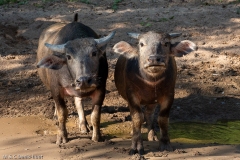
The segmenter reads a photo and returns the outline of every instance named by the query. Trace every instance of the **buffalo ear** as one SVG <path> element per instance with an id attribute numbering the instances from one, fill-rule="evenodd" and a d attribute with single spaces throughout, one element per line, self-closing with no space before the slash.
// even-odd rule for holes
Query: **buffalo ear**
<path id="1" fill-rule="evenodd" d="M 40 60 L 37 65 L 38 68 L 46 68 L 50 69 L 57 70 L 62 68 L 65 63 L 66 65 L 66 59 L 62 57 L 60 57 L 53 55 L 49 55 L 51 56 L 47 56 Z"/>
<path id="2" fill-rule="evenodd" d="M 192 42 L 188 40 L 184 40 L 180 42 L 176 42 L 176 43 L 172 45 L 172 52 L 174 55 L 174 56 L 178 57 L 182 57 L 182 56 L 187 54 L 195 50 L 197 50 L 197 48 L 196 44 L 195 44 Z"/>
<path id="3" fill-rule="evenodd" d="M 124 41 L 122 41 L 118 42 L 118 43 L 114 45 L 113 49 L 115 53 L 121 54 L 129 58 L 130 58 L 134 57 L 138 55 L 137 53 L 137 49 L 133 48 L 130 44 Z"/>

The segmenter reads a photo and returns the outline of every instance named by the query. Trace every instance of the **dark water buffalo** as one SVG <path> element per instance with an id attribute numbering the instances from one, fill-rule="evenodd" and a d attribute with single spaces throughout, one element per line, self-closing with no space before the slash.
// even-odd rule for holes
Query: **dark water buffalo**
<path id="1" fill-rule="evenodd" d="M 82 98 L 91 97 L 93 106 L 92 110 L 91 119 L 93 130 L 92 141 L 99 141 L 100 137 L 100 122 L 101 106 L 105 97 L 106 80 L 108 75 L 108 67 L 105 50 L 108 42 L 114 36 L 115 32 L 110 33 L 107 37 L 99 38 L 98 36 L 92 29 L 77 21 L 77 14 L 76 14 L 73 22 L 68 24 L 57 23 L 44 30 L 40 36 L 37 54 L 37 64 L 39 76 L 48 89 L 50 90 L 55 103 L 55 112 L 57 115 L 59 124 L 56 144 L 65 143 L 67 142 L 67 138 L 66 121 L 68 114 L 67 108 L 63 97 L 70 96 L 74 97 L 79 117 L 79 127 L 81 132 L 87 132 L 88 130 L 87 122 L 84 114 Z"/>
<path id="2" fill-rule="evenodd" d="M 148 126 L 148 140 L 156 140 L 156 134 L 153 129 L 153 112 L 158 103 L 160 106 L 160 111 L 158 117 L 158 121 L 161 136 L 159 141 L 160 143 L 160 150 L 172 150 L 168 133 L 168 126 L 169 114 L 174 98 L 174 90 L 177 73 L 177 68 L 174 56 L 181 56 L 190 52 L 196 49 L 196 46 L 193 42 L 186 40 L 172 44 L 169 39 L 180 36 L 180 34 L 161 34 L 153 32 L 148 32 L 144 34 L 129 33 L 130 36 L 139 40 L 138 47 L 133 47 L 126 42 L 122 41 L 113 46 L 114 52 L 121 54 L 117 62 L 115 70 L 115 83 L 119 93 L 128 103 L 132 119 L 133 129 L 132 144 L 130 154 L 138 153 L 143 155 L 144 151 L 141 135 L 141 126 L 144 121 L 144 116 Z M 141 105 L 145 105 L 144 112 L 142 112 Z"/>

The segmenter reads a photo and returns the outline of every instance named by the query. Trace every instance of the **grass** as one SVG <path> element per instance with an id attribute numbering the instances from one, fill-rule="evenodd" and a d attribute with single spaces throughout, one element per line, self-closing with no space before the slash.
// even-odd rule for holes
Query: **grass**
<path id="1" fill-rule="evenodd" d="M 123 1 L 124 0 L 114 0 L 112 7 L 112 8 L 115 12 L 118 8 L 119 3 Z"/>
<path id="2" fill-rule="evenodd" d="M 0 5 L 9 4 L 9 3 L 18 3 L 21 2 L 21 1 L 18 0 L 0 0 Z M 22 1 L 23 1 L 23 0 Z"/>
<path id="3" fill-rule="evenodd" d="M 240 14 L 240 6 L 238 9 L 237 7 L 237 12 L 235 13 Z"/>
<path id="4" fill-rule="evenodd" d="M 28 0 L 0 0 L 0 5 L 8 4 L 13 3 L 17 3 L 21 5 L 25 4 L 25 2 L 26 4 Z M 79 1 L 83 3 L 90 4 L 90 1 L 88 0 L 66 0 L 64 1 L 71 2 L 75 2 Z M 43 3 L 54 1 L 55 0 L 42 0 L 42 4 Z M 117 5 L 119 2 L 116 4 Z"/>
<path id="5" fill-rule="evenodd" d="M 81 0 L 80 2 L 88 4 L 90 4 L 90 1 L 88 0 Z"/>
<path id="6" fill-rule="evenodd" d="M 66 0 L 64 1 L 71 2 L 80 2 L 88 4 L 90 4 L 90 1 L 88 0 Z"/>
<path id="7" fill-rule="evenodd" d="M 174 16 L 172 16 L 168 18 L 161 18 L 157 20 L 155 20 L 147 18 L 146 21 L 140 22 L 141 26 L 146 27 L 150 27 L 152 25 L 151 22 L 166 22 L 170 20 L 173 20 L 174 18 Z"/>
<path id="8" fill-rule="evenodd" d="M 144 27 L 150 27 L 151 25 L 151 23 L 149 22 L 141 22 L 140 24 Z"/>

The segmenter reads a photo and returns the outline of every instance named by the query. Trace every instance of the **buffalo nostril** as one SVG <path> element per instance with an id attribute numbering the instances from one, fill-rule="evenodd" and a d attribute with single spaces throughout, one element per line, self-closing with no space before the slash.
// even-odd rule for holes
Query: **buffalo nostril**
<path id="1" fill-rule="evenodd" d="M 82 77 L 80 78 L 75 80 L 75 82 L 81 85 L 88 85 L 92 83 L 93 81 L 94 80 L 90 77 Z"/>
<path id="2" fill-rule="evenodd" d="M 153 57 L 149 57 L 148 60 L 151 64 L 152 63 L 154 62 L 154 58 Z"/>
<path id="3" fill-rule="evenodd" d="M 83 77 L 80 78 L 75 80 L 76 83 L 81 84 L 85 83 L 86 81 L 87 80 Z"/>
<path id="4" fill-rule="evenodd" d="M 163 62 L 163 59 L 159 57 L 155 56 L 150 56 L 148 59 L 149 62 L 152 63 L 158 63 Z"/>
<path id="5" fill-rule="evenodd" d="M 75 82 L 77 83 L 81 83 L 83 81 L 82 78 L 78 78 L 80 79 L 76 79 Z"/>
<path id="6" fill-rule="evenodd" d="M 92 78 L 89 78 L 87 81 L 88 85 L 89 84 L 92 82 Z"/>

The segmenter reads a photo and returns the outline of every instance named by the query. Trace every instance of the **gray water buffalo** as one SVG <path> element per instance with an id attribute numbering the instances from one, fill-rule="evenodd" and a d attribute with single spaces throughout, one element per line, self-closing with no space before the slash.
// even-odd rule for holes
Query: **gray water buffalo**
<path id="1" fill-rule="evenodd" d="M 157 140 L 153 125 L 153 113 L 158 103 L 160 106 L 160 111 L 158 117 L 158 122 L 160 129 L 160 137 L 159 141 L 160 145 L 160 150 L 172 150 L 168 133 L 168 125 L 170 109 L 174 100 L 174 90 L 177 73 L 177 68 L 174 56 L 182 56 L 196 49 L 196 46 L 192 41 L 186 40 L 172 44 L 170 40 L 173 38 L 180 36 L 180 34 L 163 34 L 152 32 L 148 32 L 144 34 L 130 33 L 128 35 L 139 40 L 138 47 L 133 47 L 126 42 L 122 41 L 113 46 L 114 52 L 121 54 L 116 64 L 114 77 L 115 79 L 115 83 L 119 93 L 128 103 L 132 120 L 132 131 L 133 133 L 130 154 L 135 154 L 137 151 L 140 155 L 144 153 L 143 143 L 141 136 L 141 127 L 145 117 L 148 127 L 148 141 Z M 141 105 L 145 107 L 143 113 Z"/>
<path id="2" fill-rule="evenodd" d="M 67 108 L 63 97 L 69 96 L 74 97 L 79 117 L 79 127 L 81 132 L 89 132 L 88 127 L 83 108 L 83 98 L 87 97 L 91 97 L 93 106 L 92 110 L 91 119 L 93 130 L 92 141 L 99 141 L 101 137 L 100 132 L 100 121 L 101 107 L 105 96 L 106 80 L 108 76 L 108 65 L 105 51 L 107 44 L 116 32 L 111 32 L 108 36 L 101 38 L 89 27 L 77 21 L 77 14 L 76 14 L 72 23 L 65 24 L 61 23 L 54 24 L 43 31 L 40 37 L 37 53 L 38 71 L 40 77 L 42 81 L 51 92 L 53 98 L 55 103 L 55 109 L 58 119 L 58 130 L 56 144 L 65 143 L 67 142 L 67 137 L 66 122 L 68 114 Z"/>

